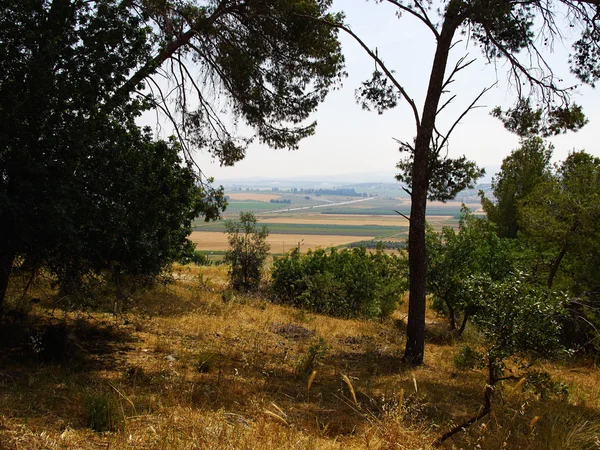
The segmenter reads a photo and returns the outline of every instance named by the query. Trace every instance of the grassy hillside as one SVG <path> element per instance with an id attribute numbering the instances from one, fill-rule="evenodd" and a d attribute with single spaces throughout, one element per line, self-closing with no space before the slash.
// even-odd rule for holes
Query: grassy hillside
<path id="1" fill-rule="evenodd" d="M 17 316 L 0 330 L 0 449 L 221 449 L 427 449 L 440 433 L 475 413 L 480 406 L 486 381 L 483 371 L 457 369 L 453 360 L 463 344 L 476 346 L 479 338 L 470 330 L 462 342 L 453 341 L 443 320 L 428 314 L 426 365 L 415 370 L 401 365 L 406 304 L 401 306 L 391 320 L 383 322 L 335 319 L 269 303 L 261 296 L 243 296 L 226 291 L 226 268 L 178 267 L 174 283 L 136 296 L 128 313 L 117 316 L 104 311 L 79 314 L 64 311 L 51 302 L 52 292 L 46 285 L 35 286 L 30 293 L 42 300 L 34 306 L 25 323 Z M 568 387 L 569 397 L 537 394 L 514 380 L 504 381 L 497 390 L 492 415 L 446 442 L 444 448 L 520 449 L 592 449 L 600 446 L 600 373 L 590 361 L 576 363 L 543 363 L 541 368 Z M 315 376 L 309 390 L 309 377 L 315 370 Z"/>

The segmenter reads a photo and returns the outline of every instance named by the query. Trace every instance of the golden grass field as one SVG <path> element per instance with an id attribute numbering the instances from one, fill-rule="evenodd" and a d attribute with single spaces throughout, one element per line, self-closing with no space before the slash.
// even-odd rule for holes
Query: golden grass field
<path id="1" fill-rule="evenodd" d="M 444 321 L 429 311 L 425 365 L 414 369 L 402 364 L 406 305 L 402 305 L 391 319 L 383 321 L 342 320 L 270 303 L 261 295 L 226 294 L 226 267 L 176 267 L 179 282 L 135 295 L 128 312 L 118 316 L 95 311 L 77 315 L 52 306 L 52 291 L 46 285 L 35 286 L 31 294 L 43 298 L 30 312 L 28 325 L 5 326 L 0 346 L 0 450 L 85 449 L 216 449 L 349 450 L 430 449 L 436 436 L 478 411 L 487 379 L 483 370 L 457 370 L 452 361 L 461 345 L 478 346 L 478 337 L 470 330 L 462 341 L 454 341 Z M 446 449 L 568 450 L 597 449 L 600 445 L 600 372 L 591 360 L 568 363 L 544 363 L 541 367 L 570 388 L 568 398 L 541 397 L 521 388 L 511 379 L 498 384 L 491 415 L 443 444 Z M 43 361 L 34 357 L 30 347 L 6 348 L 5 343 L 20 334 L 35 333 L 35 327 L 63 323 L 72 351 L 66 362 Z M 88 426 L 90 414 L 89 398 L 109 398 L 118 424 L 111 432 L 93 432 Z M 308 376 L 296 376 L 296 368 L 321 336 L 329 348 L 323 360 L 313 366 L 316 373 L 309 389 Z"/>
<path id="2" fill-rule="evenodd" d="M 319 247 L 327 248 L 328 247 L 342 245 L 358 241 L 370 239 L 370 237 L 360 236 L 313 235 L 287 234 L 270 234 L 267 240 L 271 247 L 271 252 L 276 253 L 289 251 L 293 247 L 297 246 L 302 241 L 301 248 L 302 252 Z M 229 247 L 226 234 L 221 232 L 210 232 L 194 231 L 189 238 L 195 244 L 198 250 L 209 251 L 220 251 L 227 250 Z"/>

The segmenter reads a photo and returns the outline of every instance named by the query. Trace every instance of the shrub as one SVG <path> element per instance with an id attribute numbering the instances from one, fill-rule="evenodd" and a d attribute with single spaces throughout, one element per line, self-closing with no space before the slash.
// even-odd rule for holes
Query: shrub
<path id="1" fill-rule="evenodd" d="M 470 277 L 467 281 L 468 289 L 476 300 L 476 311 L 473 316 L 473 324 L 482 335 L 484 351 L 480 352 L 465 346 L 455 360 L 458 367 L 486 367 L 488 380 L 484 392 L 484 403 L 476 415 L 440 436 L 434 444 L 439 445 L 452 436 L 481 419 L 490 413 L 495 386 L 500 381 L 506 379 L 507 360 L 511 359 L 521 367 L 529 366 L 538 358 L 557 356 L 564 350 L 559 339 L 561 332 L 561 319 L 564 315 L 565 296 L 531 283 L 531 279 L 520 272 L 506 277 L 500 281 L 494 281 L 489 275 Z M 543 395 L 552 392 L 567 394 L 563 386 L 552 382 L 547 374 L 533 372 L 528 381 L 530 385 Z"/>
<path id="2" fill-rule="evenodd" d="M 264 226 L 259 230 L 256 225 L 257 221 L 255 216 L 249 212 L 245 213 L 241 212 L 238 222 L 228 221 L 225 222 L 226 231 L 230 247 L 225 256 L 225 261 L 231 265 L 230 274 L 230 279 L 232 287 L 237 290 L 247 291 L 258 287 L 261 279 L 261 275 L 262 267 L 266 259 L 270 247 L 266 240 L 269 231 Z"/>
<path id="3" fill-rule="evenodd" d="M 200 251 L 193 249 L 189 249 L 191 250 L 187 251 L 180 257 L 179 262 L 184 265 L 192 263 L 199 266 L 210 266 L 212 263 L 209 257 L 204 253 Z"/>
<path id="4" fill-rule="evenodd" d="M 114 397 L 105 393 L 92 393 L 85 398 L 84 402 L 84 406 L 86 413 L 87 425 L 96 432 L 110 431 L 117 431 L 122 428 L 124 420 L 121 408 Z"/>
<path id="5" fill-rule="evenodd" d="M 299 358 L 295 365 L 295 372 L 297 377 L 300 378 L 304 377 L 312 373 L 315 368 L 320 365 L 322 361 L 330 350 L 330 347 L 323 337 L 318 337 L 308 348 L 307 352 Z"/>
<path id="6" fill-rule="evenodd" d="M 301 255 L 296 248 L 283 257 L 275 260 L 272 275 L 272 287 L 275 297 L 282 302 L 313 311 L 341 317 L 353 317 L 360 316 L 369 318 L 389 316 L 396 307 L 400 296 L 406 289 L 406 264 L 404 259 L 399 256 L 385 254 L 380 247 L 376 253 L 369 253 L 363 247 L 338 251 L 334 249 L 309 251 L 306 255 Z"/>

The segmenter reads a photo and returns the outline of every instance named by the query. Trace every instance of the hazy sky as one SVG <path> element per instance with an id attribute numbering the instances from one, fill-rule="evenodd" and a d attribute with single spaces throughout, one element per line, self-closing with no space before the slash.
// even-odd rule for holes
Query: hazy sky
<path id="1" fill-rule="evenodd" d="M 381 115 L 363 110 L 355 103 L 354 92 L 361 82 L 368 79 L 374 68 L 373 62 L 349 36 L 341 34 L 348 76 L 344 81 L 342 89 L 332 92 L 313 116 L 318 122 L 316 135 L 302 141 L 298 151 L 273 150 L 259 144 L 252 144 L 245 159 L 230 168 L 222 168 L 205 155 L 198 155 L 197 160 L 206 174 L 214 176 L 218 182 L 233 178 L 263 177 L 267 178 L 381 171 L 392 172 L 400 156 L 397 143 L 393 139 L 412 140 L 415 134 L 415 127 L 410 107 L 402 100 L 396 108 Z M 450 154 L 456 156 L 464 154 L 482 166 L 498 167 L 505 156 L 518 145 L 518 139 L 503 129 L 500 122 L 489 115 L 491 108 L 497 105 L 507 107 L 515 101 L 516 93 L 508 87 L 504 66 L 486 65 L 483 56 L 464 41 L 454 47 L 451 54 L 451 63 L 468 53 L 476 62 L 457 76 L 450 89 L 457 97 L 438 122 L 440 130 L 447 129 L 483 89 L 497 81 L 497 85 L 483 97 L 480 103 L 483 107 L 470 112 L 453 133 L 450 142 Z M 424 99 L 434 48 L 434 37 L 421 23 L 407 15 L 399 19 L 394 14 L 395 9 L 386 3 L 380 4 L 363 0 L 336 0 L 333 9 L 344 11 L 351 27 L 370 47 L 378 49 L 378 53 L 421 108 Z M 554 160 L 562 160 L 572 149 L 583 149 L 600 157 L 600 146 L 593 140 L 600 135 L 596 130 L 600 127 L 600 92 L 583 85 L 573 99 L 582 105 L 591 122 L 582 130 L 552 139 L 556 147 Z M 556 73 L 568 83 L 575 84 L 566 64 L 569 50 L 568 46 L 556 42 L 553 54 L 549 55 L 550 60 L 555 60 Z"/>

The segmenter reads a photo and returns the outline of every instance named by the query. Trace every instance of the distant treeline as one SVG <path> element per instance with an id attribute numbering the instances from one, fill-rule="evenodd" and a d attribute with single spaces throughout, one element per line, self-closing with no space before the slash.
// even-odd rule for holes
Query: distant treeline
<path id="1" fill-rule="evenodd" d="M 368 197 L 368 193 L 357 193 L 354 188 L 319 189 L 309 188 L 306 189 L 302 188 L 298 189 L 293 187 L 290 191 L 291 193 L 308 194 L 313 194 L 317 196 L 324 195 L 346 196 L 353 197 Z"/>
<path id="2" fill-rule="evenodd" d="M 390 241 L 372 240 L 363 241 L 355 242 L 348 244 L 348 248 L 355 248 L 363 247 L 367 249 L 375 249 L 379 248 L 388 249 L 406 249 L 406 242 Z"/>
<path id="3" fill-rule="evenodd" d="M 279 204 L 291 204 L 291 200 L 289 199 L 270 199 L 270 203 Z"/>

